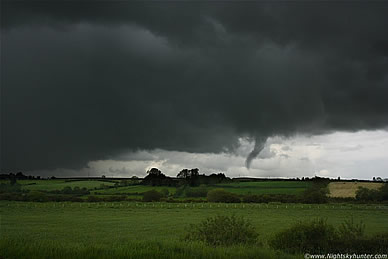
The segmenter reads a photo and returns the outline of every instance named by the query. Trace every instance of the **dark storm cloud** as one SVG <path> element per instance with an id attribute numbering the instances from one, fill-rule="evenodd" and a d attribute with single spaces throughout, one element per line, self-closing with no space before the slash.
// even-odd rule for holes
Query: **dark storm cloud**
<path id="1" fill-rule="evenodd" d="M 233 151 L 238 142 L 237 137 L 246 136 L 258 142 L 247 162 L 256 157 L 267 136 L 300 133 L 317 134 L 337 130 L 373 129 L 386 127 L 388 123 L 388 106 L 386 100 L 388 93 L 388 23 L 386 3 L 290 3 L 184 2 L 78 2 L 2 2 L 1 111 L 1 168 L 5 170 L 82 167 L 87 161 L 118 157 L 123 151 L 155 148 L 193 152 L 210 152 Z"/>

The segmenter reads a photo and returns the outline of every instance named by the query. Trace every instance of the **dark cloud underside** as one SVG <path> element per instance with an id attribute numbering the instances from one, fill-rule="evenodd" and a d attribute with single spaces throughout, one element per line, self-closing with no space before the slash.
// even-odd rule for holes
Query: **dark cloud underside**
<path id="1" fill-rule="evenodd" d="M 376 129 L 386 127 L 388 122 L 388 33 L 388 4 L 380 2 L 316 3 L 286 2 L 273 3 L 201 2 L 77 2 L 18 2 L 6 1 L 1 3 L 1 170 L 21 170 L 84 166 L 87 161 L 114 157 L 126 150 L 149 149 L 157 148 L 193 152 L 209 152 L 234 151 L 239 135 L 258 140 L 257 149 L 266 137 L 274 135 L 291 135 L 297 132 L 316 134 L 337 130 Z"/>

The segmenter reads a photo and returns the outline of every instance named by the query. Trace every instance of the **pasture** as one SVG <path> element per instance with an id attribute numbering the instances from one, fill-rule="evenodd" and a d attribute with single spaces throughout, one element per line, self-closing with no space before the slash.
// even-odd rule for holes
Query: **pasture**
<path id="1" fill-rule="evenodd" d="M 369 182 L 332 182 L 328 184 L 329 193 L 329 197 L 348 198 L 352 198 L 356 197 L 356 191 L 361 187 L 369 189 L 373 189 L 377 190 L 383 186 L 383 183 Z"/>
<path id="2" fill-rule="evenodd" d="M 388 231 L 388 210 L 387 206 L 373 205 L 330 204 L 320 205 L 292 204 L 224 204 L 202 203 L 147 203 L 125 202 L 76 203 L 60 202 L 54 203 L 18 202 L 0 201 L 0 246 L 1 256 L 8 258 L 37 258 L 84 257 L 93 258 L 93 256 L 104 257 L 115 255 L 114 257 L 151 258 L 160 255 L 165 258 L 200 258 L 204 256 L 216 258 L 250 258 L 261 254 L 266 258 L 276 258 L 280 256 L 266 245 L 266 241 L 276 233 L 290 226 L 295 222 L 309 220 L 320 217 L 326 218 L 330 224 L 338 225 L 351 216 L 357 221 L 362 220 L 366 225 L 367 234 L 373 234 Z M 252 221 L 260 235 L 259 239 L 263 243 L 263 247 L 219 248 L 215 249 L 201 244 L 189 244 L 181 240 L 190 224 L 197 223 L 209 216 L 214 216 L 218 214 L 227 215 L 240 215 Z"/>
<path id="3" fill-rule="evenodd" d="M 48 191 L 61 190 L 68 186 L 72 188 L 76 187 L 85 188 L 91 191 L 91 194 L 114 195 L 140 195 L 145 192 L 153 189 L 160 191 L 164 189 L 168 190 L 170 194 L 175 194 L 177 187 L 159 186 L 136 185 L 122 186 L 116 186 L 113 188 L 100 189 L 101 185 L 109 186 L 113 187 L 115 183 L 119 183 L 119 180 L 104 179 L 88 180 L 75 180 L 53 179 L 49 180 L 18 180 L 18 183 L 22 185 L 22 189 L 32 191 Z M 237 194 L 255 194 L 259 195 L 264 194 L 288 194 L 295 195 L 303 193 L 303 191 L 311 185 L 311 182 L 305 181 L 268 181 L 246 182 L 232 181 L 234 182 L 211 185 L 207 185 L 205 189 L 210 190 L 214 188 L 222 188 L 229 192 Z M 201 187 L 190 187 L 194 190 Z M 131 180 L 127 180 L 127 182 L 131 182 Z"/>
<path id="4" fill-rule="evenodd" d="M 22 189 L 26 190 L 43 191 L 48 191 L 61 190 L 68 186 L 72 188 L 76 187 L 83 188 L 92 189 L 100 187 L 101 184 L 112 186 L 115 184 L 111 181 L 95 180 L 74 180 L 52 179 L 49 180 L 18 180 L 18 183 L 22 185 Z"/>
<path id="5" fill-rule="evenodd" d="M 258 194 L 256 195 L 265 194 L 289 194 L 293 195 L 300 194 L 307 188 L 311 186 L 311 182 L 305 181 L 271 181 L 241 182 L 235 181 L 237 182 L 222 184 L 216 184 L 217 187 L 225 189 L 226 191 L 238 194 Z"/>

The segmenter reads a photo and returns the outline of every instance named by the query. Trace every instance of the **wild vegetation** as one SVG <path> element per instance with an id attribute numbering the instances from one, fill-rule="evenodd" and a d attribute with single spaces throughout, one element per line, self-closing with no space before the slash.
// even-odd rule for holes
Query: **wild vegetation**
<path id="1" fill-rule="evenodd" d="M 376 189 L 377 184 L 371 183 L 359 183 L 331 181 L 326 178 L 315 177 L 310 179 L 248 181 L 244 179 L 231 179 L 222 174 L 200 175 L 198 169 L 185 169 L 178 173 L 176 178 L 167 177 L 158 168 L 151 168 L 144 179 L 134 178 L 120 180 L 104 178 L 90 180 L 86 179 L 52 179 L 48 180 L 38 179 L 32 179 L 21 174 L 0 181 L 0 200 L 35 201 L 43 202 L 52 201 L 98 202 L 111 201 L 154 201 L 177 202 L 194 202 L 257 203 L 279 202 L 284 203 L 301 203 L 318 204 L 332 202 L 372 202 L 383 203 L 388 201 L 388 191 L 387 184 L 380 183 Z M 355 197 L 336 197 L 331 192 L 334 186 L 361 186 L 356 192 Z M 368 188 L 374 184 L 372 189 Z"/>
<path id="2" fill-rule="evenodd" d="M 165 176 L 158 169 L 151 170 L 146 178 L 116 179 L 44 179 L 16 178 L 0 180 L 0 210 L 1 222 L 0 257 L 11 258 L 68 258 L 72 257 L 93 258 L 107 258 L 112 256 L 120 258 L 215 258 L 251 258 L 260 255 L 265 258 L 298 258 L 307 251 L 315 252 L 337 250 L 345 252 L 384 252 L 387 245 L 388 217 L 386 184 L 377 189 L 359 188 L 354 198 L 330 197 L 330 180 L 318 177 L 300 180 L 265 180 L 229 179 L 222 174 L 200 175 L 196 169 L 183 170 L 174 178 Z M 343 221 L 353 215 L 355 221 Z"/>
<path id="3" fill-rule="evenodd" d="M 299 222 L 309 222 L 315 218 L 327 218 L 327 224 L 339 229 L 343 222 L 352 215 L 355 222 L 365 221 L 364 235 L 368 238 L 383 236 L 388 230 L 388 212 L 387 208 L 370 205 L 344 204 L 340 205 L 296 204 L 288 204 L 272 203 L 268 204 L 194 203 L 138 202 L 44 202 L 29 202 L 0 201 L 1 227 L 0 256 L 7 258 L 64 258 L 85 257 L 106 258 L 110 255 L 120 258 L 137 256 L 155 258 L 161 254 L 166 258 L 206 258 L 216 254 L 213 258 L 253 258 L 261 254 L 263 258 L 287 258 L 288 251 L 271 247 L 269 242 L 279 233 L 292 227 Z M 235 244 L 230 246 L 220 245 L 214 246 L 202 241 L 194 240 L 182 241 L 192 228 L 191 225 L 198 226 L 208 218 L 217 218 L 217 215 L 243 217 L 257 233 L 257 242 L 252 243 Z M 301 253 L 297 252 L 295 258 L 301 258 Z M 129 256 L 131 248 L 134 255 Z"/>
<path id="4" fill-rule="evenodd" d="M 291 227 L 276 234 L 273 239 L 268 243 L 275 249 L 283 250 L 285 252 L 294 254 L 301 253 L 313 253 L 324 254 L 336 251 L 341 251 L 341 253 L 364 253 L 375 254 L 379 253 L 383 254 L 388 252 L 388 232 L 378 234 L 370 236 L 366 236 L 365 231 L 365 226 L 363 222 L 355 222 L 353 218 L 349 218 L 336 228 L 332 225 L 328 224 L 326 220 L 320 218 L 315 220 L 304 222 L 299 222 Z"/>
<path id="5" fill-rule="evenodd" d="M 242 244 L 257 244 L 258 234 L 255 229 L 251 222 L 242 217 L 238 217 L 234 215 L 230 216 L 218 215 L 216 216 L 207 218 L 197 225 L 192 224 L 189 229 L 184 239 L 190 241 L 200 241 L 213 246 L 217 246 L 221 245 L 226 246 Z"/>

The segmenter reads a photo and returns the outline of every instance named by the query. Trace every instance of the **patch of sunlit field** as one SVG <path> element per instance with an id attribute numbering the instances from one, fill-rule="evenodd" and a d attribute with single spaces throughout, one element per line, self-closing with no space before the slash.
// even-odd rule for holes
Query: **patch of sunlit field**
<path id="1" fill-rule="evenodd" d="M 326 218 L 329 223 L 337 226 L 351 216 L 357 221 L 362 220 L 366 225 L 366 234 L 374 234 L 388 231 L 388 208 L 380 205 L 327 204 L 323 205 L 291 204 L 226 204 L 204 203 L 163 203 L 109 202 L 89 203 L 51 202 L 45 203 L 0 201 L 0 256 L 8 258 L 143 258 L 286 258 L 284 254 L 280 255 L 275 251 L 271 250 L 266 243 L 273 235 L 299 221 L 305 221 L 317 218 Z M 249 246 L 221 248 L 214 249 L 205 245 L 197 243 L 188 243 L 182 240 L 190 225 L 198 223 L 209 216 L 232 214 L 244 217 L 251 221 L 259 234 L 259 238 L 262 246 Z"/>
<path id="2" fill-rule="evenodd" d="M 360 187 L 377 190 L 383 186 L 383 183 L 367 182 L 330 182 L 328 186 L 330 192 L 329 195 L 331 197 L 349 198 L 353 198 L 356 196 L 356 192 L 359 188 Z"/>

